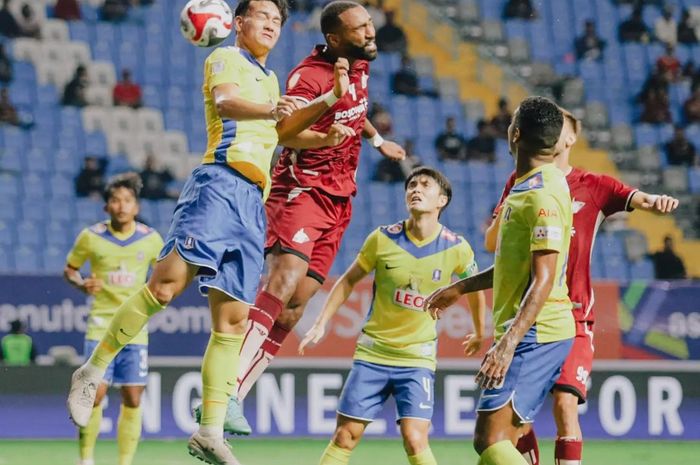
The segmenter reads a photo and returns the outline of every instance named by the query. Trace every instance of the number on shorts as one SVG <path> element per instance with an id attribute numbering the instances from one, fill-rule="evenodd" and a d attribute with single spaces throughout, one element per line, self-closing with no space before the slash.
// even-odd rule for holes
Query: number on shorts
<path id="1" fill-rule="evenodd" d="M 140 361 L 139 362 L 139 369 L 143 371 L 147 370 L 148 368 L 148 354 L 147 349 L 140 349 L 139 352 Z"/>
<path id="2" fill-rule="evenodd" d="M 426 393 L 427 397 L 427 402 L 432 402 L 432 386 L 431 379 L 428 377 L 422 377 L 422 382 L 423 388 Z"/>

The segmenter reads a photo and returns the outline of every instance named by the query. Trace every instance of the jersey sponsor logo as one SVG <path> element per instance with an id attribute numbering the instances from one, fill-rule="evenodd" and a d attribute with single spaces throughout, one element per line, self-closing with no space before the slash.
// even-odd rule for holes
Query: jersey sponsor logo
<path id="1" fill-rule="evenodd" d="M 189 236 L 185 239 L 183 246 L 186 249 L 193 249 L 195 245 L 195 240 L 193 237 Z"/>
<path id="2" fill-rule="evenodd" d="M 541 207 L 538 213 L 538 217 L 554 217 L 554 218 L 558 217 L 558 214 L 556 210 L 553 210 L 542 208 Z"/>
<path id="3" fill-rule="evenodd" d="M 365 114 L 368 108 L 368 102 L 367 98 L 362 97 L 359 104 L 346 110 L 340 111 L 335 111 L 334 122 L 337 123 L 341 123 L 355 120 L 359 118 Z"/>
<path id="4" fill-rule="evenodd" d="M 579 212 L 586 204 L 585 202 L 578 201 L 575 199 L 573 199 L 572 202 L 572 208 L 573 214 L 575 214 Z"/>
<path id="5" fill-rule="evenodd" d="M 123 265 L 119 270 L 110 272 L 109 271 L 107 280 L 110 285 L 120 287 L 131 287 L 135 285 L 136 281 L 136 274 L 128 271 Z"/>
<path id="6" fill-rule="evenodd" d="M 440 269 L 434 269 L 432 275 L 432 280 L 435 282 L 441 281 L 440 280 L 442 276 L 442 270 Z"/>
<path id="7" fill-rule="evenodd" d="M 292 239 L 293 242 L 300 244 L 302 244 L 310 241 L 309 237 L 304 230 L 304 228 L 299 229 L 294 235 Z"/>
<path id="8" fill-rule="evenodd" d="M 536 240 L 543 240 L 548 239 L 558 241 L 562 240 L 562 230 L 560 227 L 550 226 L 537 226 L 533 228 L 533 235 Z"/>
<path id="9" fill-rule="evenodd" d="M 406 287 L 395 289 L 393 295 L 394 304 L 403 308 L 423 312 L 423 305 L 426 297 L 419 292 L 420 284 L 421 279 L 414 276 L 409 276 L 409 283 Z"/>

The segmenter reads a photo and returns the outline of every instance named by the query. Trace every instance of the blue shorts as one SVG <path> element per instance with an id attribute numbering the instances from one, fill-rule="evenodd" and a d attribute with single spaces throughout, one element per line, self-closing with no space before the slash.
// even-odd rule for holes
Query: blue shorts
<path id="1" fill-rule="evenodd" d="M 141 386 L 147 384 L 148 368 L 148 346 L 137 344 L 127 344 L 117 355 L 108 367 L 103 378 L 106 383 L 116 386 L 133 385 Z M 84 343 L 84 354 L 86 358 L 90 356 L 99 343 L 99 341 L 86 339 Z"/>
<path id="2" fill-rule="evenodd" d="M 205 296 L 210 288 L 215 288 L 235 299 L 250 304 L 255 300 L 264 262 L 264 244 L 266 229 L 266 221 L 262 193 L 259 187 L 228 166 L 220 164 L 205 164 L 196 168 L 184 186 L 173 215 L 172 223 L 159 258 L 162 259 L 175 249 L 186 262 L 199 266 L 199 290 Z"/>
<path id="3" fill-rule="evenodd" d="M 386 366 L 359 360 L 355 360 L 349 375 L 344 385 L 340 398 L 337 412 L 346 417 L 366 421 L 373 421 L 377 416 L 390 395 L 394 397 L 397 409 L 397 419 L 412 418 L 432 420 L 434 401 L 434 372 L 426 368 Z"/>
<path id="4" fill-rule="evenodd" d="M 536 343 L 536 329 L 534 325 L 516 348 L 513 360 L 505 376 L 503 386 L 497 389 L 488 389 L 482 391 L 478 404 L 477 411 L 493 411 L 498 410 L 512 400 L 513 409 L 523 423 L 531 423 L 560 374 L 562 366 L 573 344 L 573 338 L 549 343 Z"/>

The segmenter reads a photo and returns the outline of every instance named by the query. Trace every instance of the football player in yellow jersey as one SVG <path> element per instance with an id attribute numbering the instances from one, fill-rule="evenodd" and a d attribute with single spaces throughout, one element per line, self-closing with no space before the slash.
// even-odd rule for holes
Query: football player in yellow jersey
<path id="1" fill-rule="evenodd" d="M 566 281 L 566 264 L 573 218 L 571 200 L 565 177 L 553 164 L 556 145 L 563 127 L 563 114 L 556 104 L 542 97 L 531 97 L 524 100 L 514 114 L 508 133 L 510 149 L 516 160 L 516 182 L 503 207 L 494 267 L 437 291 L 426 300 L 425 309 L 436 317 L 463 293 L 493 287 L 495 342 L 487 354 L 475 379 L 483 389 L 479 402 L 474 440 L 474 448 L 480 456 L 479 465 L 528 465 L 515 446 L 520 436 L 525 431 L 524 424 L 531 423 L 557 378 L 572 345 L 575 330 Z"/>
<path id="2" fill-rule="evenodd" d="M 203 92 L 209 143 L 202 164 L 195 169 L 183 188 L 165 244 L 147 284 L 121 304 L 89 360 L 73 374 L 67 403 L 71 418 L 80 428 L 88 425 L 98 385 L 109 365 L 122 348 L 137 337 L 148 320 L 184 290 L 195 277 L 199 277 L 199 290 L 208 296 L 212 320 L 212 333 L 202 364 L 203 406 L 200 426 L 187 443 L 190 454 L 215 465 L 226 465 L 238 463 L 223 437 L 223 426 L 228 400 L 236 384 L 237 366 L 250 303 L 254 300 L 263 266 L 265 229 L 266 220 L 263 205 L 270 183 L 268 173 L 273 151 L 278 142 L 297 148 L 318 147 L 340 143 L 351 132 L 337 124 L 326 135 L 305 129 L 348 90 L 348 61 L 341 58 L 335 64 L 334 89 L 299 110 L 297 100 L 279 95 L 277 77 L 265 66 L 267 57 L 279 38 L 282 26 L 288 15 L 287 0 L 241 0 L 235 9 L 236 46 L 217 49 L 206 60 Z M 278 124 L 282 119 L 285 123 L 278 136 Z"/>
<path id="3" fill-rule="evenodd" d="M 89 357 L 107 328 L 111 318 L 121 303 L 142 286 L 146 279 L 149 267 L 154 264 L 163 244 L 162 237 L 153 229 L 135 221 L 139 208 L 138 197 L 142 186 L 141 179 L 134 172 L 116 176 L 109 181 L 104 191 L 105 209 L 110 219 L 82 230 L 67 258 L 64 274 L 67 281 L 86 294 L 95 296 L 88 319 L 85 346 L 85 356 Z M 97 394 L 88 425 L 79 429 L 80 465 L 94 465 L 93 453 L 102 418 L 102 401 L 110 383 L 121 388 L 122 404 L 117 426 L 117 439 L 119 454 L 118 465 L 131 465 L 141 433 L 141 416 L 140 401 L 148 375 L 148 334 L 145 327 L 110 364 L 97 390 Z M 91 276 L 83 278 L 79 271 L 86 261 L 90 263 Z"/>
<path id="4" fill-rule="evenodd" d="M 424 298 L 440 287 L 450 283 L 454 274 L 463 278 L 478 272 L 473 251 L 465 239 L 439 224 L 439 215 L 451 199 L 451 185 L 444 175 L 430 168 L 420 166 L 407 177 L 405 201 L 410 215 L 404 222 L 378 228 L 368 236 L 356 260 L 335 284 L 321 313 L 300 344 L 300 353 L 308 343 L 317 343 L 324 334 L 326 325 L 350 294 L 356 283 L 374 271 L 374 293 L 371 307 L 357 345 L 352 369 L 347 379 L 339 403 L 336 432 L 320 460 L 320 465 L 346 465 L 366 428 L 381 410 L 389 395 L 394 396 L 397 407 L 397 418 L 404 441 L 404 446 L 410 465 L 435 465 L 436 461 L 429 447 L 428 438 L 434 403 L 434 371 L 436 367 L 437 335 L 435 322 L 423 310 Z M 475 331 L 466 337 L 465 354 L 470 355 L 478 351 L 481 346 L 484 330 L 485 299 L 482 291 L 467 294 Z"/>

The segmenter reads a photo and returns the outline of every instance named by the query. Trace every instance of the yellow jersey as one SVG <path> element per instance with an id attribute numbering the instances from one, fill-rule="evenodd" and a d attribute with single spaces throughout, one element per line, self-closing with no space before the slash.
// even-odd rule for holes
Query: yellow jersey
<path id="1" fill-rule="evenodd" d="M 91 272 L 104 282 L 102 290 L 95 295 L 88 319 L 86 338 L 92 340 L 100 340 L 104 334 L 111 319 L 120 305 L 144 285 L 150 265 L 154 264 L 163 245 L 163 240 L 156 230 L 137 222 L 133 231 L 122 233 L 114 231 L 107 220 L 82 230 L 67 257 L 67 263 L 71 268 L 80 269 L 86 261 L 90 262 Z M 144 345 L 148 343 L 148 328 L 144 328 L 131 343 Z"/>
<path id="2" fill-rule="evenodd" d="M 357 258 L 358 265 L 368 273 L 374 271 L 373 299 L 361 334 L 358 339 L 354 359 L 385 365 L 404 367 L 422 367 L 435 370 L 436 364 L 437 340 L 436 322 L 423 309 L 424 300 L 434 291 L 450 283 L 454 274 L 465 277 L 477 272 L 477 266 L 472 249 L 466 240 L 441 225 L 433 235 L 421 241 L 412 236 L 402 222 L 393 225 L 380 227 L 368 236 Z"/>
<path id="3" fill-rule="evenodd" d="M 275 74 L 260 64 L 248 51 L 235 47 L 222 47 L 216 49 L 207 57 L 204 67 L 204 82 L 203 86 L 204 106 L 208 140 L 206 152 L 203 157 L 203 164 L 218 163 L 227 164 L 263 189 L 266 199 L 270 186 L 270 165 L 278 140 L 276 129 L 276 123 L 272 118 L 266 119 L 239 121 L 220 118 L 211 91 L 220 84 L 235 84 L 238 88 L 238 95 L 245 100 L 261 104 L 276 104 L 280 96 L 278 80 Z"/>
<path id="4" fill-rule="evenodd" d="M 555 281 L 551 292 L 536 319 L 535 326 L 538 342 L 551 342 L 574 337 L 575 331 L 571 302 L 569 298 L 566 280 L 566 269 L 573 218 L 571 197 L 565 175 L 551 163 L 534 169 L 517 179 L 501 210 L 501 219 L 495 256 L 494 273 L 494 318 L 495 339 L 500 338 L 508 328 L 520 307 L 522 299 L 531 282 L 532 252 L 545 250 L 558 251 Z"/>

